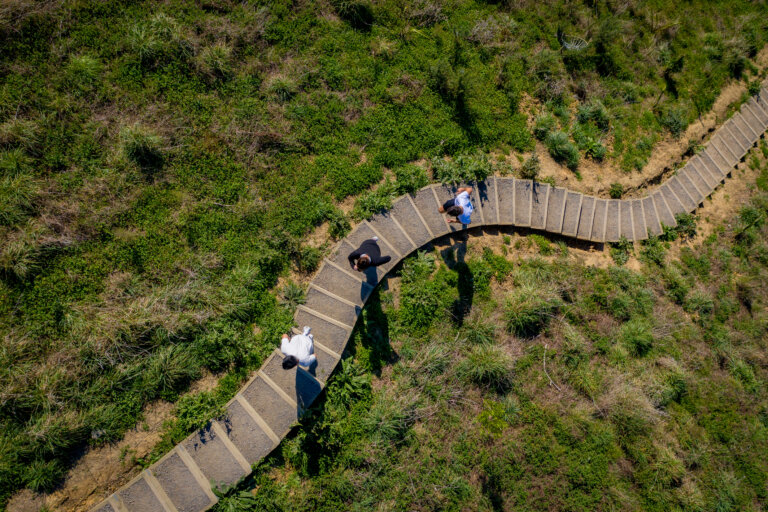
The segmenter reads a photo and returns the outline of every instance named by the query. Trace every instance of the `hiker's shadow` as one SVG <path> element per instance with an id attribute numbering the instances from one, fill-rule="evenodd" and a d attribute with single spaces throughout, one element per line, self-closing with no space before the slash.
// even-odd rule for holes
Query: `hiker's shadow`
<path id="1" fill-rule="evenodd" d="M 384 365 L 399 361 L 399 357 L 390 344 L 388 318 L 382 307 L 380 292 L 382 287 L 378 286 L 372 291 L 362 314 L 359 315 L 356 325 L 346 349 L 352 356 L 360 356 L 364 354 L 358 352 L 357 346 L 359 341 L 360 349 L 365 352 L 365 356 L 371 369 L 377 376 L 381 376 L 381 370 Z"/>
<path id="2" fill-rule="evenodd" d="M 459 296 L 454 302 L 452 306 L 452 314 L 455 321 L 458 326 L 462 326 L 465 318 L 471 310 L 473 302 L 474 288 L 473 275 L 469 265 L 466 264 L 465 259 L 467 248 L 466 236 L 464 239 L 440 251 L 442 257 L 447 266 L 451 269 L 457 272 L 457 287 Z"/>

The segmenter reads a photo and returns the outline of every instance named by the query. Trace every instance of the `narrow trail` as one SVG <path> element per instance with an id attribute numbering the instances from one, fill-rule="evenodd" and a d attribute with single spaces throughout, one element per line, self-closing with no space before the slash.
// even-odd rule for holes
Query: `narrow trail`
<path id="1" fill-rule="evenodd" d="M 312 326 L 318 363 L 311 373 L 299 367 L 286 371 L 282 369 L 282 354 L 276 349 L 227 406 L 224 419 L 211 421 L 207 427 L 189 436 L 164 457 L 91 510 L 95 512 L 195 512 L 208 509 L 217 502 L 212 485 L 232 485 L 251 472 L 251 466 L 271 452 L 320 393 L 341 358 L 358 316 L 374 288 L 402 259 L 433 240 L 467 227 L 448 223 L 436 208 L 455 194 L 455 187 L 432 185 L 396 200 L 390 210 L 358 225 L 325 260 L 308 288 L 305 305 L 299 306 L 294 317 L 297 326 Z M 675 215 L 692 212 L 730 176 L 733 169 L 768 129 L 768 89 L 764 87 L 758 96 L 752 98 L 712 136 L 705 148 L 662 184 L 643 199 L 607 200 L 527 180 L 493 177 L 474 185 L 473 200 L 476 209 L 471 226 L 518 226 L 599 243 L 642 240 L 662 232 L 662 225 L 676 226 Z M 377 236 L 383 253 L 393 256 L 391 262 L 359 274 L 350 269 L 346 258 L 362 241 Z"/>

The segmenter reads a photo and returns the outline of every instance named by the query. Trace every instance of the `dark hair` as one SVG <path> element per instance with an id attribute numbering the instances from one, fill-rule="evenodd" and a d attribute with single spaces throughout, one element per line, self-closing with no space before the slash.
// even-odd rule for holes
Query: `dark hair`
<path id="1" fill-rule="evenodd" d="M 285 358 L 282 363 L 282 366 L 284 370 L 289 370 L 296 366 L 298 363 L 298 359 L 294 356 L 290 355 Z"/>
<path id="2" fill-rule="evenodd" d="M 362 257 L 358 259 L 357 263 L 357 267 L 360 269 L 364 269 L 368 268 L 371 264 L 371 261 L 369 257 L 364 259 Z"/>
<path id="3" fill-rule="evenodd" d="M 460 206 L 454 205 L 450 207 L 446 210 L 447 214 L 452 216 L 457 217 L 463 213 L 463 209 Z"/>

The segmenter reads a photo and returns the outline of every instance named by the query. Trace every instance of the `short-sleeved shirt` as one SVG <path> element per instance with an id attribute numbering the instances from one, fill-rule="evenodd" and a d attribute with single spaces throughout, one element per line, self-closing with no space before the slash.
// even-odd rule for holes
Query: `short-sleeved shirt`
<path id="1" fill-rule="evenodd" d="M 463 213 L 457 217 L 459 221 L 463 224 L 470 224 L 471 220 L 471 215 L 473 208 L 468 191 L 463 191 L 455 197 L 455 204 L 463 208 Z"/>

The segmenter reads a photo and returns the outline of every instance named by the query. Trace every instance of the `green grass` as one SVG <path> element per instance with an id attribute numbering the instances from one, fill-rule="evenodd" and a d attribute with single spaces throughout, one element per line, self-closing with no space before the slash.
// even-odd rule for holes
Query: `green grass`
<path id="1" fill-rule="evenodd" d="M 487 156 L 497 150 L 520 157 L 535 147 L 528 117 L 538 113 L 554 116 L 552 153 L 572 167 L 582 157 L 618 163 L 624 170 L 641 169 L 658 141 L 673 135 L 709 109 L 728 80 L 757 81 L 751 60 L 766 40 L 764 4 L 748 2 L 637 5 L 633 10 L 593 3 L 504 5 L 473 2 L 385 2 L 168 4 L 74 0 L 36 8 L 29 2 L 12 2 L 0 15 L 0 355 L 0 504 L 24 486 L 44 491 L 56 486 L 83 448 L 116 441 L 141 418 L 143 406 L 159 398 L 176 400 L 205 369 L 220 374 L 221 384 L 213 402 L 220 405 L 277 344 L 280 333 L 288 329 L 300 294 L 276 289 L 279 277 L 313 272 L 330 245 L 308 244 L 308 233 L 327 222 L 329 236 L 338 240 L 350 230 L 350 223 L 387 208 L 394 198 L 432 181 L 459 183 L 510 170 Z M 392 320 L 417 339 L 446 322 L 471 321 L 469 289 L 479 301 L 491 297 L 491 281 L 539 283 L 530 276 L 553 270 L 545 265 L 514 274 L 514 264 L 496 254 L 455 268 L 404 265 L 402 301 Z M 427 510 L 485 498 L 465 478 L 469 466 L 446 466 L 438 456 L 424 465 L 424 481 L 439 489 L 395 499 L 393 507 L 416 498 Z M 544 303 L 513 297 L 503 322 L 529 335 L 553 330 L 552 318 L 567 312 L 575 297 L 544 282 Z M 668 293 L 705 322 L 726 319 L 735 306 L 713 291 L 712 308 L 690 289 L 688 271 L 664 270 L 663 282 L 677 284 Z M 358 356 L 366 368 L 380 368 L 392 356 L 379 336 L 367 335 Z M 764 259 L 756 225 L 746 227 L 730 257 Z M 490 494 L 518 495 L 498 482 L 508 476 L 488 457 L 470 464 L 483 469 Z M 591 42 L 582 52 L 560 48 L 557 28 Z M 620 315 L 639 308 L 624 289 L 606 307 Z M 641 249 L 642 257 L 665 265 L 664 240 Z M 330 510 L 349 499 L 351 483 L 339 480 Z M 179 423 L 154 457 L 197 424 Z M 283 489 L 264 482 L 263 495 L 280 503 Z M 538 164 L 528 159 L 519 172 L 535 180 Z M 738 478 L 722 485 L 740 503 Z M 594 506 L 596 501 L 580 497 L 562 507 Z M 542 103 L 541 112 L 529 112 L 530 97 Z M 693 236 L 690 221 L 678 235 Z M 741 287 L 745 300 L 760 295 Z M 458 446 L 453 457 L 465 457 L 467 449 Z M 521 399 L 521 417 L 532 409 Z"/>

